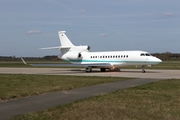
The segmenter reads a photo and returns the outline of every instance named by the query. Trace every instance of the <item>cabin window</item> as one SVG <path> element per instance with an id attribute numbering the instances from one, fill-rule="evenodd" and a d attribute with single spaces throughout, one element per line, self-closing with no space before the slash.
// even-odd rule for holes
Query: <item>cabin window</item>
<path id="1" fill-rule="evenodd" d="M 117 57 L 120 58 L 120 55 Z"/>
<path id="2" fill-rule="evenodd" d="M 126 58 L 128 58 L 128 55 L 126 55 Z"/>

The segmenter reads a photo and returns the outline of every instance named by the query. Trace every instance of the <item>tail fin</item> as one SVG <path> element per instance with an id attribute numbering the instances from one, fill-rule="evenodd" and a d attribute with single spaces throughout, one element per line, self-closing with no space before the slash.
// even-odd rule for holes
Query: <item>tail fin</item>
<path id="1" fill-rule="evenodd" d="M 70 47 L 74 46 L 65 34 L 66 31 L 60 31 L 58 32 L 60 41 L 62 48 L 64 45 L 64 47 L 68 46 L 66 47 Z"/>
<path id="2" fill-rule="evenodd" d="M 60 31 L 58 32 L 61 45 L 62 46 L 53 47 L 39 48 L 45 50 L 58 49 L 69 48 L 69 49 L 74 46 L 65 34 L 66 31 Z"/>

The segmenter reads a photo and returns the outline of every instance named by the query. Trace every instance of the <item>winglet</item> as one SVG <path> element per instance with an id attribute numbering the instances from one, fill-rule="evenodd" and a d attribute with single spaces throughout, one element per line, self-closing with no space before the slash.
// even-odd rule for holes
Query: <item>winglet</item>
<path id="1" fill-rule="evenodd" d="M 27 65 L 26 61 L 21 57 L 22 62 L 26 65 Z"/>

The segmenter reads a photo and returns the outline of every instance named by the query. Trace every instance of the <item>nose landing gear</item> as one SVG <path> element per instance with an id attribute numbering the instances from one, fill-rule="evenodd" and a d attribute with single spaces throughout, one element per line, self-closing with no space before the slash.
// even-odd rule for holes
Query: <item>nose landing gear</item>
<path id="1" fill-rule="evenodd" d="M 144 68 L 144 65 L 142 65 L 142 73 L 145 73 L 146 72 Z"/>
<path id="2" fill-rule="evenodd" d="M 88 66 L 86 69 L 86 72 L 91 72 L 92 71 L 92 67 Z"/>

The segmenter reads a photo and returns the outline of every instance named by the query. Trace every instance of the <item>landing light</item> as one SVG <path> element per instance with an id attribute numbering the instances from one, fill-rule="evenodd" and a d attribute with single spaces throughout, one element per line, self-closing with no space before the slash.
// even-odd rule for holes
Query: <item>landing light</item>
<path id="1" fill-rule="evenodd" d="M 112 70 L 116 69 L 114 68 L 116 67 L 112 66 Z"/>

